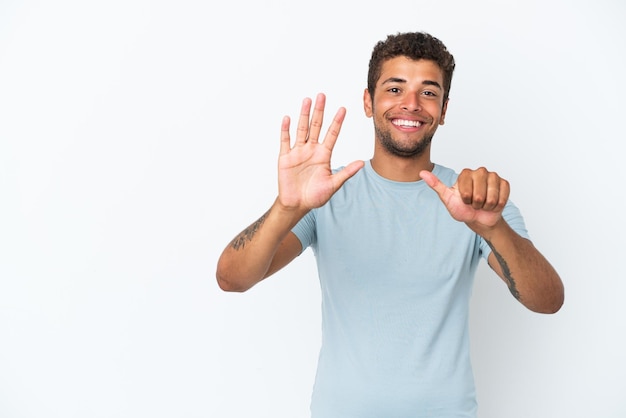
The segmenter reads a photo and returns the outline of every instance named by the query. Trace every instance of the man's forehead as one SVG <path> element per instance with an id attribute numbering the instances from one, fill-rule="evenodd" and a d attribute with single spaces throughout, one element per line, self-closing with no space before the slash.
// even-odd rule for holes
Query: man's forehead
<path id="1" fill-rule="evenodd" d="M 382 84 L 390 81 L 403 82 L 407 82 L 416 79 L 428 80 L 441 85 L 443 81 L 443 71 L 435 61 L 425 59 L 415 60 L 403 56 L 399 56 L 386 60 L 381 67 L 381 72 L 378 83 Z"/>

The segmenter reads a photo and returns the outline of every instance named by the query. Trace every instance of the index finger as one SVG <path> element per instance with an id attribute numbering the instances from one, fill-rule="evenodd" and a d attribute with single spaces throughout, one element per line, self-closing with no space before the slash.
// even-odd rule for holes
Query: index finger
<path id="1" fill-rule="evenodd" d="M 344 107 L 340 107 L 334 117 L 324 139 L 323 145 L 332 150 L 336 142 L 342 126 L 346 114 L 346 110 Z"/>

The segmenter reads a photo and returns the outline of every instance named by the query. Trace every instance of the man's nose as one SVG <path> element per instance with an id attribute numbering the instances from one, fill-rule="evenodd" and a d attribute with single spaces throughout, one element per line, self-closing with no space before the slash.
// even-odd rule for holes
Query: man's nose
<path id="1" fill-rule="evenodd" d="M 418 94 L 406 94 L 404 98 L 403 99 L 402 108 L 405 110 L 412 112 L 416 112 L 421 110 L 422 109 Z"/>

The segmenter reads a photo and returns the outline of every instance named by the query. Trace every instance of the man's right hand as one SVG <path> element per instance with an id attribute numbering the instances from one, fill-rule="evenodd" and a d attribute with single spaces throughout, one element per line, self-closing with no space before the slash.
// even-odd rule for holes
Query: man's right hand
<path id="1" fill-rule="evenodd" d="M 326 98 L 323 93 L 317 95 L 312 117 L 310 113 L 312 102 L 311 98 L 305 98 L 302 103 L 301 111 L 297 127 L 295 144 L 291 147 L 290 126 L 290 119 L 288 115 L 283 118 L 281 130 L 281 141 L 278 165 L 278 172 L 279 190 L 278 203 L 288 210 L 307 211 L 324 205 L 340 187 L 364 165 L 363 161 L 354 161 L 333 175 L 330 164 L 332 152 L 340 131 L 346 112 L 344 107 L 339 108 L 322 142 L 318 142 L 322 125 Z"/>

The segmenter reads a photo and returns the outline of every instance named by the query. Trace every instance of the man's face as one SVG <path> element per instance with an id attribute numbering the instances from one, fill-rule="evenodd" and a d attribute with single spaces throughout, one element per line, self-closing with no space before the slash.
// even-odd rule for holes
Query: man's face
<path id="1" fill-rule="evenodd" d="M 443 103 L 443 73 L 435 62 L 428 60 L 420 60 L 416 61 L 400 56 L 384 62 L 380 78 L 377 82 L 373 99 L 365 89 L 364 98 L 364 107 L 367 117 L 373 117 L 377 141 L 385 151 L 397 156 L 408 157 L 419 155 L 428 148 L 438 126 L 443 125 L 447 103 Z"/>

